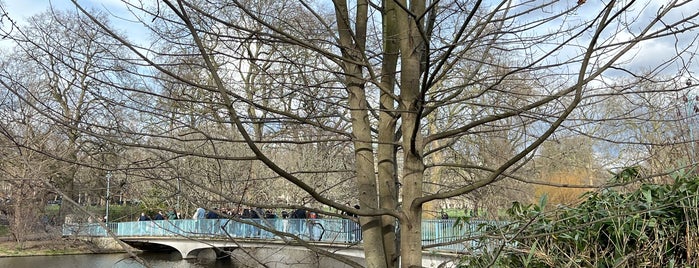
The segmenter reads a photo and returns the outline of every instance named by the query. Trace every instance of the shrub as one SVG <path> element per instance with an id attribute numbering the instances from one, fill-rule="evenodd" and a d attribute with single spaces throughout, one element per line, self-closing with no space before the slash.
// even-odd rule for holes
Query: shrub
<path id="1" fill-rule="evenodd" d="M 488 237 L 489 243 L 478 243 L 482 245 L 492 244 L 494 239 L 501 236 L 498 247 L 481 247 L 473 250 L 480 253 L 464 258 L 462 265 L 470 267 L 486 266 L 503 267 L 697 267 L 699 254 L 697 255 L 699 219 L 697 212 L 699 204 L 699 176 L 680 174 L 675 175 L 673 184 L 643 184 L 634 191 L 624 192 L 609 188 L 583 194 L 583 203 L 573 207 L 561 207 L 548 212 L 543 209 L 547 199 L 542 198 L 540 204 L 528 204 L 514 203 L 508 211 L 511 223 L 499 229 L 494 226 L 484 226 L 490 230 L 495 230 L 501 234 Z M 618 175 L 615 179 L 626 179 Z"/>

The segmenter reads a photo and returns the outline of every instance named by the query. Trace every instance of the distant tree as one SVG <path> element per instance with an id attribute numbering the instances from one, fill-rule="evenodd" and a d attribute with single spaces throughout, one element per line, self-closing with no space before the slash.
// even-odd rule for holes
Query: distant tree
<path id="1" fill-rule="evenodd" d="M 6 33 L 6 38 L 14 42 L 13 51 L 4 54 L 3 60 L 5 67 L 0 75 L 0 82 L 8 102 L 15 103 L 4 115 L 8 123 L 5 134 L 19 149 L 39 152 L 62 162 L 45 168 L 44 175 L 36 178 L 60 187 L 67 197 L 85 203 L 101 203 L 106 195 L 105 171 L 110 168 L 103 163 L 115 163 L 120 146 L 112 141 L 100 139 L 101 135 L 123 131 L 116 128 L 106 129 L 93 129 L 92 122 L 111 122 L 115 126 L 123 124 L 125 116 L 117 104 L 125 98 L 120 95 L 116 84 L 130 85 L 126 64 L 120 60 L 124 55 L 121 46 L 111 41 L 107 34 L 78 14 L 61 11 L 49 10 L 29 18 L 26 26 L 12 25 L 13 31 Z M 61 210 L 63 216 L 71 212 L 70 203 L 66 203 Z M 17 106 L 21 106 L 25 113 L 15 113 Z M 101 94 L 113 96 L 110 100 L 100 97 Z M 27 133 L 19 132 L 18 126 L 22 126 Z M 94 13 L 97 17 L 105 18 L 102 13 Z"/>
<path id="2" fill-rule="evenodd" d="M 536 201 L 540 199 L 542 195 L 548 195 L 548 204 L 557 205 L 573 205 L 578 201 L 582 194 L 605 183 L 604 178 L 608 176 L 606 172 L 597 161 L 594 155 L 594 146 L 597 144 L 595 140 L 580 136 L 572 136 L 553 139 L 542 145 L 539 151 L 539 155 L 533 160 L 540 184 L 535 187 L 535 196 L 531 201 Z"/>

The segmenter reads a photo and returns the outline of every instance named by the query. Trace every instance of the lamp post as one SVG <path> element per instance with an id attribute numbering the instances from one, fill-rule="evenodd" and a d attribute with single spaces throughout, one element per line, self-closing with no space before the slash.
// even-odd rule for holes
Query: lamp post
<path id="1" fill-rule="evenodd" d="M 689 136 L 690 146 L 688 154 L 690 163 L 695 164 L 696 153 L 696 149 L 694 133 L 693 129 L 694 125 L 695 116 L 699 113 L 699 108 L 697 105 L 697 101 L 699 101 L 699 96 L 695 95 L 692 91 L 692 82 L 689 78 L 686 83 L 688 90 L 686 94 L 682 96 L 682 99 L 685 104 L 685 113 L 681 116 L 682 122 L 686 123 L 686 127 L 688 131 Z"/>
<path id="2" fill-rule="evenodd" d="M 106 202 L 106 206 L 105 223 L 108 223 L 109 221 L 109 216 L 110 190 L 110 181 L 111 173 L 109 172 L 108 171 L 106 175 L 107 183 Z"/>
<path id="3" fill-rule="evenodd" d="M 180 179 L 181 178 L 177 177 L 177 183 L 178 181 L 177 187 L 176 208 L 177 211 L 181 210 L 180 209 L 180 198 L 181 192 L 180 183 Z"/>
<path id="4" fill-rule="evenodd" d="M 687 115 L 686 113 L 688 123 L 687 126 L 689 133 L 690 138 L 691 150 L 690 160 L 693 165 L 694 163 L 696 152 L 695 143 L 693 130 L 694 124 L 692 124 L 693 119 L 696 113 L 696 104 L 695 102 L 696 96 L 689 95 L 686 109 L 687 111 Z M 692 84 L 688 83 L 688 86 Z"/>

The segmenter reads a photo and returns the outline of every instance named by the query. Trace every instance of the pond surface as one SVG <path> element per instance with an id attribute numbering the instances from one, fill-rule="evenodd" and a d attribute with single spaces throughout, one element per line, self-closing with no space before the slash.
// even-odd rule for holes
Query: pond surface
<path id="1" fill-rule="evenodd" d="M 51 268 L 89 268 L 104 267 L 127 268 L 139 268 L 145 266 L 132 259 L 128 258 L 128 254 L 90 254 L 86 255 L 41 256 L 19 257 L 12 257 L 0 258 L 0 267 L 23 268 L 34 268 L 38 267 Z M 185 260 L 181 259 L 179 253 L 158 253 L 146 252 L 138 255 L 150 265 L 157 268 L 210 268 L 235 267 L 230 258 L 226 258 L 207 263 L 202 263 L 195 260 Z"/>

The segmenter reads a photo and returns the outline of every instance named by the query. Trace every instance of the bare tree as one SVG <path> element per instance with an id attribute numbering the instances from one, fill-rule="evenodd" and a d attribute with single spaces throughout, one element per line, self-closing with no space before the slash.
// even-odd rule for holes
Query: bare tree
<path id="1" fill-rule="evenodd" d="M 367 267 L 397 267 L 414 267 L 422 265 L 421 222 L 425 203 L 476 193 L 488 186 L 518 178 L 539 147 L 559 131 L 571 131 L 594 137 L 596 123 L 624 121 L 624 117 L 598 113 L 589 118 L 577 117 L 611 100 L 605 96 L 636 95 L 640 92 L 611 92 L 604 80 L 643 76 L 650 83 L 659 83 L 668 68 L 688 69 L 692 58 L 697 13 L 692 1 L 671 1 L 659 6 L 650 1 L 607 1 L 599 3 L 544 1 L 355 1 L 312 2 L 304 1 L 164 1 L 152 7 L 126 2 L 158 41 L 158 46 L 142 46 L 112 29 L 108 23 L 74 3 L 95 24 L 132 52 L 118 63 L 133 66 L 122 71 L 140 78 L 138 84 L 109 81 L 123 93 L 113 95 L 101 93 L 97 97 L 135 114 L 134 121 L 116 124 L 87 117 L 48 117 L 65 125 L 79 136 L 87 136 L 141 151 L 144 181 L 155 179 L 171 187 L 176 175 L 200 189 L 190 199 L 223 200 L 253 205 L 278 206 L 212 187 L 216 182 L 231 181 L 224 171 L 227 164 L 249 166 L 244 182 L 281 179 L 318 204 L 360 215 Z M 662 61 L 651 63 L 651 72 L 642 72 L 633 65 L 633 50 L 653 41 L 664 42 L 670 37 L 678 40 Z M 351 186 L 362 209 L 345 206 L 341 196 L 325 191 L 331 185 L 316 183 L 320 170 L 341 179 L 348 177 L 347 168 L 353 173 Z M 341 170 L 336 163 L 303 164 L 289 163 L 288 157 L 305 157 L 303 148 L 339 159 L 352 158 Z M 426 174 L 451 174 L 458 182 L 443 188 L 428 187 Z M 192 166 L 189 174 L 177 164 L 179 159 Z M 660 95 L 687 87 L 657 89 Z M 437 167 L 449 167 L 452 172 L 439 171 Z M 113 96 L 130 96 L 125 100 L 115 100 Z M 62 51 L 47 53 L 58 58 Z M 269 194 L 263 187 L 256 194 Z"/>
<path id="2" fill-rule="evenodd" d="M 51 133 L 54 129 L 41 129 L 28 122 L 35 122 L 32 109 L 20 102 L 16 102 L 11 98 L 4 98 L 1 111 L 3 119 L 0 125 L 0 133 L 2 133 L 0 152 L 3 157 L 0 167 L 1 174 L 0 181 L 3 190 L 1 196 L 0 213 L 9 220 L 10 233 L 17 242 L 20 249 L 25 241 L 35 238 L 39 235 L 45 236 L 49 222 L 47 217 L 43 216 L 46 202 L 46 198 L 49 194 L 49 190 L 44 186 L 44 182 L 61 169 L 56 169 L 58 162 L 36 151 L 27 148 L 35 148 L 45 150 L 49 150 L 56 141 L 56 137 Z"/>

